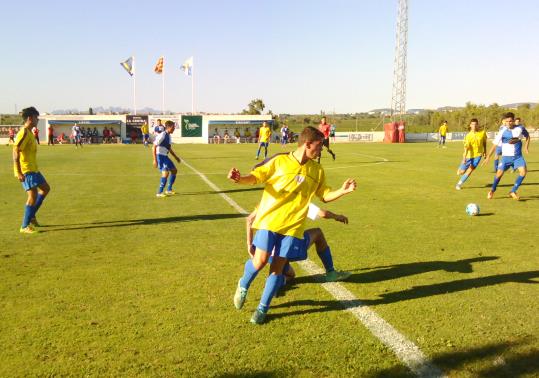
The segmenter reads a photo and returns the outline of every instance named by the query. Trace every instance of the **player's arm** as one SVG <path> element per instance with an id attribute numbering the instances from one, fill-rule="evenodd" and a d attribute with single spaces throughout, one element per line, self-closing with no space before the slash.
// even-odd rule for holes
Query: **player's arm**
<path id="1" fill-rule="evenodd" d="M 525 129 L 526 133 L 523 135 L 526 137 L 524 145 L 524 151 L 527 153 L 525 154 L 529 154 L 529 147 L 531 139 L 529 134 Z"/>
<path id="2" fill-rule="evenodd" d="M 157 145 L 154 144 L 152 149 L 153 159 L 153 164 L 154 168 L 157 168 L 157 156 L 156 158 Z"/>
<path id="3" fill-rule="evenodd" d="M 327 193 L 323 196 L 322 200 L 324 203 L 331 202 L 343 196 L 352 192 L 356 189 L 357 185 L 355 180 L 348 178 L 338 190 L 332 191 Z"/>
<path id="4" fill-rule="evenodd" d="M 229 172 L 227 176 L 227 178 L 238 184 L 249 185 L 254 185 L 258 182 L 257 181 L 256 177 L 251 174 L 243 176 L 241 175 L 240 171 L 235 168 L 232 168 Z"/>
<path id="5" fill-rule="evenodd" d="M 169 149 L 169 151 L 174 158 L 175 158 L 178 163 L 182 160 L 176 155 L 172 149 Z"/>
<path id="6" fill-rule="evenodd" d="M 484 165 L 488 163 L 491 155 L 492 155 L 495 150 L 497 146 L 496 144 L 493 144 L 486 155 L 484 160 L 483 161 L 482 165 Z"/>
<path id="7" fill-rule="evenodd" d="M 252 213 L 247 216 L 246 221 L 246 234 L 247 250 L 250 256 L 254 258 L 255 249 L 252 244 L 253 236 L 253 232 L 252 225 L 256 216 L 257 212 L 256 208 Z"/>
<path id="8" fill-rule="evenodd" d="M 13 159 L 17 173 L 17 177 L 20 182 L 24 182 L 24 175 L 23 175 L 20 163 L 20 150 L 16 143 L 13 148 Z"/>
<path id="9" fill-rule="evenodd" d="M 346 224 L 348 224 L 348 219 L 345 215 L 336 214 L 328 210 L 320 209 L 319 208 L 318 215 L 320 218 L 329 219 L 333 219 L 339 222 Z"/>

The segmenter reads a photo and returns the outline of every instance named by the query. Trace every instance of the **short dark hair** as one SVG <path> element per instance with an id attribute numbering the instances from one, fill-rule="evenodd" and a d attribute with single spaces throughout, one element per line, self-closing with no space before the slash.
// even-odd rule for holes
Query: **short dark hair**
<path id="1" fill-rule="evenodd" d="M 520 123 L 521 119 L 522 118 L 518 117 L 513 120 L 517 121 L 517 119 Z"/>
<path id="2" fill-rule="evenodd" d="M 175 123 L 173 121 L 169 120 L 168 119 L 165 123 L 165 127 L 174 127 L 175 125 Z"/>
<path id="3" fill-rule="evenodd" d="M 305 127 L 299 136 L 298 141 L 298 145 L 301 146 L 306 142 L 320 141 L 324 140 L 324 135 L 321 131 L 311 126 L 307 126 L 309 127 Z"/>
<path id="4" fill-rule="evenodd" d="M 32 106 L 24 109 L 20 113 L 23 119 L 24 120 L 26 121 L 29 117 L 34 116 L 39 116 L 39 113 L 36 108 Z"/>
<path id="5" fill-rule="evenodd" d="M 511 118 L 514 120 L 515 116 L 514 113 L 510 112 L 509 112 L 502 114 L 502 119 Z"/>
<path id="6" fill-rule="evenodd" d="M 479 124 L 479 122 L 477 118 L 472 118 L 470 121 L 470 123 L 474 122 Z"/>

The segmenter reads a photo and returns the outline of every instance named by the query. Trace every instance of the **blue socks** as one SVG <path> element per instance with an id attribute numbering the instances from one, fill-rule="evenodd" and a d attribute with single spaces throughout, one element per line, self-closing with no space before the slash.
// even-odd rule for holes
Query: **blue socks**
<path id="1" fill-rule="evenodd" d="M 34 212 L 33 217 L 35 217 L 35 215 L 39 209 L 43 202 L 45 198 L 46 197 L 41 194 L 38 194 L 35 205 L 34 204 L 35 209 Z"/>
<path id="2" fill-rule="evenodd" d="M 244 271 L 244 275 L 241 277 L 240 282 L 240 287 L 241 287 L 248 290 L 252 282 L 256 277 L 259 271 L 255 268 L 251 259 L 249 259 L 245 264 Z"/>
<path id="3" fill-rule="evenodd" d="M 499 178 L 495 176 L 492 186 L 491 191 L 494 192 L 496 191 L 497 186 L 499 183 L 501 178 Z"/>
<path id="4" fill-rule="evenodd" d="M 274 274 L 270 274 L 267 279 L 265 287 L 258 308 L 258 310 L 264 313 L 267 313 L 272 299 L 274 296 L 277 290 L 281 287 L 284 282 L 284 275 L 280 274 L 278 275 Z"/>
<path id="5" fill-rule="evenodd" d="M 496 172 L 498 167 L 499 161 L 499 159 L 495 159 L 497 160 L 494 160 L 494 171 Z"/>
<path id="6" fill-rule="evenodd" d="M 171 191 L 172 189 L 172 185 L 174 184 L 176 177 L 176 175 L 171 173 L 168 187 L 168 191 Z"/>
<path id="7" fill-rule="evenodd" d="M 30 221 L 35 213 L 35 206 L 27 205 L 25 205 L 25 208 L 23 220 L 21 227 L 21 228 L 25 228 L 29 226 Z"/>
<path id="8" fill-rule="evenodd" d="M 160 185 L 158 191 L 158 193 L 162 193 L 166 184 L 167 180 L 167 178 L 165 177 L 161 177 L 160 180 Z"/>
<path id="9" fill-rule="evenodd" d="M 517 192 L 518 189 L 522 183 L 525 177 L 526 176 L 521 176 L 519 175 L 517 179 L 516 178 L 515 183 L 511 191 L 512 192 L 514 193 Z"/>
<path id="10" fill-rule="evenodd" d="M 330 248 L 328 245 L 323 251 L 319 252 L 317 252 L 326 270 L 326 272 L 329 272 L 334 270 L 333 262 L 331 253 Z"/>

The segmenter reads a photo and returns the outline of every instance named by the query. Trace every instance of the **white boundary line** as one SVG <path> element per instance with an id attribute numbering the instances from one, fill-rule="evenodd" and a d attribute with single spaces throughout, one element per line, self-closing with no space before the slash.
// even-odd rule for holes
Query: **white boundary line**
<path id="1" fill-rule="evenodd" d="M 415 344 L 400 333 L 392 326 L 383 319 L 374 311 L 357 299 L 354 294 L 338 283 L 323 283 L 322 287 L 341 303 L 347 311 L 351 312 L 367 329 L 385 345 L 394 352 L 399 359 L 415 374 L 419 377 L 445 377 L 442 371 L 431 362 L 427 358 Z M 241 214 L 247 215 L 249 213 L 232 199 L 224 193 L 223 194 L 221 189 L 208 179 L 205 175 L 183 160 L 184 164 L 195 173 L 211 188 L 215 191 L 228 203 Z M 300 261 L 299 264 L 308 274 L 324 274 L 323 270 L 310 260 Z"/>

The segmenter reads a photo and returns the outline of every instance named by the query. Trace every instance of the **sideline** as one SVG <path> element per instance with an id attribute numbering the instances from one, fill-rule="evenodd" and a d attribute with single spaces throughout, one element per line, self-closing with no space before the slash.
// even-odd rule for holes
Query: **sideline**
<path id="1" fill-rule="evenodd" d="M 354 294 L 338 283 L 323 283 L 322 287 L 327 291 L 344 306 L 345 310 L 351 312 L 367 329 L 385 345 L 394 352 L 397 357 L 418 377 L 445 377 L 442 371 L 429 360 L 414 343 L 409 340 L 383 319 L 374 311 L 357 299 Z M 196 174 L 212 189 L 217 192 L 228 203 L 241 214 L 248 215 L 249 213 L 228 196 L 202 173 L 182 159 L 183 164 L 193 171 Z M 319 274 L 325 274 L 323 270 L 310 260 L 297 262 L 306 272 L 312 275 Z"/>

